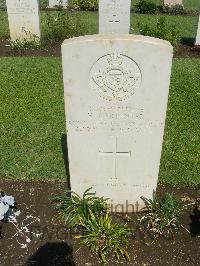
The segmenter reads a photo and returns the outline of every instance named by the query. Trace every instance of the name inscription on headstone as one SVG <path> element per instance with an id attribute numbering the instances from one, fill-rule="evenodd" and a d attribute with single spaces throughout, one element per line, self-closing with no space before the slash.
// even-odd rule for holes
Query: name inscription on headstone
<path id="1" fill-rule="evenodd" d="M 74 131 L 79 132 L 97 132 L 101 133 L 106 132 L 110 133 L 117 132 L 121 132 L 121 133 L 138 131 L 145 130 L 142 126 L 143 114 L 143 109 L 136 110 L 130 106 L 123 106 L 119 107 L 113 106 L 106 107 L 100 106 L 94 107 L 96 106 L 89 106 L 87 114 L 87 120 L 69 120 L 69 123 Z"/>
<path id="2" fill-rule="evenodd" d="M 12 5 L 10 7 L 9 5 L 7 10 L 9 14 L 21 14 L 25 13 L 26 14 L 34 14 L 38 12 L 37 8 L 35 7 L 37 6 L 32 5 L 31 2 L 30 2 L 26 0 L 22 0 L 18 1 L 14 1 Z"/>

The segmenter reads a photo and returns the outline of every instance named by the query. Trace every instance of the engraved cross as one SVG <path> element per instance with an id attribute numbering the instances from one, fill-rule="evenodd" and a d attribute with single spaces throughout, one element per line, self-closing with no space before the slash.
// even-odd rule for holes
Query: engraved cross
<path id="1" fill-rule="evenodd" d="M 113 140 L 113 151 L 101 151 L 99 150 L 100 157 L 101 156 L 112 156 L 113 158 L 113 177 L 110 179 L 114 181 L 118 180 L 116 171 L 117 157 L 118 156 L 126 156 L 131 157 L 131 151 L 118 151 L 118 145 L 117 147 L 118 140 L 116 136 L 111 136 Z"/>
<path id="2" fill-rule="evenodd" d="M 113 12 L 112 17 L 113 18 L 109 19 L 110 24 L 111 23 L 120 23 L 120 21 L 117 17 L 117 12 L 119 8 L 116 3 L 116 1 L 112 1 L 112 2 L 109 6 L 108 4 L 108 8 L 112 10 L 113 11 L 112 14 Z"/>
<path id="3" fill-rule="evenodd" d="M 112 19 L 109 20 L 110 23 L 120 23 L 120 20 L 116 18 L 116 15 L 114 13 L 112 16 Z"/>

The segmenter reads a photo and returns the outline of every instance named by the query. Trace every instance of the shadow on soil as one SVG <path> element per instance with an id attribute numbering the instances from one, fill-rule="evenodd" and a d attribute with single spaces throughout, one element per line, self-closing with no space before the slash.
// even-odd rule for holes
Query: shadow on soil
<path id="1" fill-rule="evenodd" d="M 2 239 L 3 238 L 3 233 L 2 233 L 2 225 L 0 224 L 0 239 Z M 0 222 L 1 223 L 1 222 Z"/>
<path id="2" fill-rule="evenodd" d="M 50 243 L 46 243 L 43 247 L 42 245 L 28 260 L 25 264 L 24 266 L 56 266 L 54 265 L 64 266 L 68 265 L 69 266 L 73 266 L 77 265 L 75 263 L 72 255 L 73 251 L 72 247 L 67 244 L 63 242 L 54 242 Z"/>
<path id="3" fill-rule="evenodd" d="M 64 163 L 65 165 L 65 169 L 67 177 L 67 183 L 69 191 L 71 189 L 70 182 L 69 164 L 68 155 L 67 139 L 67 135 L 66 134 L 62 134 L 61 139 L 61 144 L 63 156 Z"/>
<path id="4" fill-rule="evenodd" d="M 191 235 L 192 237 L 196 237 L 196 236 L 200 235 L 200 206 L 196 205 L 198 206 L 195 206 L 194 210 L 192 215 L 190 215 L 191 222 L 190 225 L 190 229 Z"/>
<path id="5" fill-rule="evenodd" d="M 181 43 L 185 45 L 187 45 L 193 47 L 195 43 L 195 39 L 193 38 L 184 37 L 181 39 Z"/>

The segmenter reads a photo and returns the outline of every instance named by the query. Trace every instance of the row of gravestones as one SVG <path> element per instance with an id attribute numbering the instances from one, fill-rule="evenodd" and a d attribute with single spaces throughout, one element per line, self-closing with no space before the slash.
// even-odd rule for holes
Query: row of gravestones
<path id="1" fill-rule="evenodd" d="M 63 6 L 61 7 L 66 8 L 68 4 L 68 0 L 49 0 L 49 6 L 47 7 L 52 8 L 53 8 L 57 6 Z M 170 5 L 170 6 L 179 4 L 180 5 L 184 4 L 183 3 L 183 0 L 164 0 L 164 5 Z"/>
<path id="2" fill-rule="evenodd" d="M 38 0 L 6 0 L 11 40 L 14 41 L 18 39 L 31 39 L 35 35 L 40 39 L 40 24 L 39 9 Z M 99 33 L 115 32 L 118 33 L 129 33 L 130 25 L 130 5 L 131 0 L 99 0 Z M 200 45 L 200 19 L 199 19 L 197 35 L 196 40 L 196 45 Z"/>
<path id="3" fill-rule="evenodd" d="M 63 9 L 67 8 L 68 4 L 68 0 L 49 0 L 47 8 L 51 8 L 60 7 L 65 8 Z M 183 0 L 164 0 L 164 5 L 169 5 L 169 6 L 178 4 L 183 5 Z M 4 7 L 4 2 L 0 4 L 0 7 Z"/>
<path id="4" fill-rule="evenodd" d="M 88 188 L 93 187 L 99 196 L 104 196 L 111 199 L 111 207 L 114 212 L 127 212 L 138 211 L 145 206 L 140 196 L 152 198 L 157 185 L 165 122 L 169 89 L 173 53 L 173 49 L 169 42 L 146 36 L 129 35 L 130 19 L 130 0 L 101 0 L 99 9 L 100 25 L 100 34 L 69 39 L 62 44 L 62 57 L 67 134 L 68 154 L 71 185 L 71 189 L 81 195 Z M 9 17 L 16 17 L 12 22 L 19 26 L 17 19 L 25 26 L 27 20 L 29 26 L 37 20 L 39 21 L 37 0 L 7 0 Z"/>

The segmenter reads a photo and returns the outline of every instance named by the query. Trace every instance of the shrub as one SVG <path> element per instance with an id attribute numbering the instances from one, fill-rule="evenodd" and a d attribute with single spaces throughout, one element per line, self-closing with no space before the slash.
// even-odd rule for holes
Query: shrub
<path id="1" fill-rule="evenodd" d="M 74 10 L 80 10 L 80 6 L 79 2 L 81 1 L 78 0 L 69 0 L 68 3 L 68 8 Z"/>
<path id="2" fill-rule="evenodd" d="M 94 11 L 98 10 L 98 0 L 69 0 L 68 4 L 68 8 L 76 10 L 79 9 L 81 10 Z"/>
<path id="3" fill-rule="evenodd" d="M 57 42 L 62 41 L 67 38 L 75 37 L 79 36 L 84 35 L 85 29 L 85 24 L 82 18 L 80 13 L 74 13 L 68 12 L 65 10 L 60 10 L 62 11 L 52 12 L 47 12 L 46 15 L 45 19 L 46 29 L 44 36 L 45 41 L 52 42 Z"/>
<path id="4" fill-rule="evenodd" d="M 107 261 L 107 257 L 110 253 L 114 253 L 119 260 L 120 254 L 129 260 L 130 260 L 129 255 L 126 250 L 126 246 L 128 245 L 128 238 L 131 233 L 131 229 L 125 225 L 121 224 L 113 223 L 111 216 L 107 213 L 103 216 L 97 217 L 91 213 L 91 217 L 82 224 L 84 229 L 83 233 L 84 234 L 75 238 L 82 238 L 82 243 L 88 245 L 92 253 L 97 253 L 102 261 L 105 262 Z"/>
<path id="5" fill-rule="evenodd" d="M 149 0 L 139 0 L 139 1 L 136 5 L 136 12 L 144 14 L 155 14 L 157 10 L 157 8 L 156 4 L 152 2 Z"/>
<path id="6" fill-rule="evenodd" d="M 183 5 L 177 4 L 173 5 L 169 6 L 171 5 L 164 5 L 162 9 L 163 12 L 168 14 L 175 15 L 182 14 L 184 13 L 184 9 Z"/>
<path id="7" fill-rule="evenodd" d="M 93 188 L 88 188 L 84 193 L 82 197 L 81 197 L 77 194 L 75 192 L 68 192 L 65 194 L 60 196 L 56 196 L 53 200 L 56 204 L 56 208 L 61 216 L 65 219 L 68 224 L 73 227 L 82 225 L 86 220 L 90 219 L 90 213 L 94 213 L 97 217 L 107 210 L 106 209 L 107 205 L 106 206 L 107 199 L 106 199 L 102 197 L 97 197 L 95 193 L 91 193 L 90 190 Z M 70 194 L 69 193 L 71 194 L 71 196 L 66 194 Z"/>
<path id="8" fill-rule="evenodd" d="M 108 212 L 107 204 L 107 200 L 103 197 L 97 197 L 95 193 L 91 193 L 90 190 L 93 188 L 88 188 L 84 193 L 82 197 L 71 191 L 71 196 L 66 194 L 60 196 L 56 196 L 53 200 L 56 204 L 56 208 L 61 216 L 64 217 L 69 226 L 81 229 L 81 235 L 76 236 L 75 238 L 80 238 L 83 244 L 88 246 L 91 252 L 98 254 L 102 262 L 107 262 L 107 257 L 110 253 L 114 253 L 118 259 L 121 255 L 128 259 L 130 258 L 126 250 L 126 246 L 128 245 L 128 238 L 131 234 L 133 230 L 126 225 L 122 224 L 114 223 L 111 216 Z M 79 235 L 80 233 L 79 229 L 78 231 Z"/>
<path id="9" fill-rule="evenodd" d="M 11 49 L 13 50 L 14 54 L 24 55 L 24 54 L 26 50 L 35 49 L 39 49 L 41 47 L 39 37 L 36 35 L 32 35 L 31 33 L 27 32 L 26 33 L 27 38 L 21 39 L 16 39 L 15 41 L 11 41 Z"/>
<path id="10" fill-rule="evenodd" d="M 39 1 L 40 9 L 46 9 L 48 5 L 48 0 L 41 0 Z"/>
<path id="11" fill-rule="evenodd" d="M 144 201 L 147 213 L 143 215 L 140 221 L 142 223 L 145 233 L 149 234 L 151 238 L 155 239 L 160 236 L 174 238 L 173 231 L 180 226 L 180 222 L 179 219 L 181 214 L 182 214 L 184 207 L 180 199 L 176 198 L 171 194 L 168 193 L 161 199 L 154 194 L 153 200 L 148 199 L 143 197 L 143 201 Z"/>
<path id="12" fill-rule="evenodd" d="M 162 18 L 159 18 L 155 27 L 151 26 L 148 24 L 138 24 L 139 29 L 141 33 L 142 34 L 146 36 L 150 36 L 166 40 L 170 42 L 175 49 L 176 49 L 180 42 L 181 38 L 179 31 L 177 30 L 175 26 L 171 26 L 167 25 L 166 20 L 164 17 L 160 17 Z"/>

